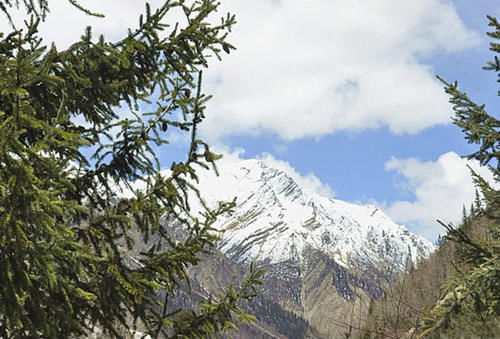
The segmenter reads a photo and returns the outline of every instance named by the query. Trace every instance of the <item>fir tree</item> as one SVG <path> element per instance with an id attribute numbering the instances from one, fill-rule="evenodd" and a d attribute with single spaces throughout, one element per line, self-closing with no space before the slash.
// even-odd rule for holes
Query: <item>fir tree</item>
<path id="1" fill-rule="evenodd" d="M 8 18 L 13 6 L 25 7 L 31 16 L 24 28 L 0 33 L 0 338 L 64 338 L 85 335 L 98 328 L 111 337 L 125 337 L 120 329 L 130 329 L 137 321 L 151 337 L 204 338 L 234 327 L 233 321 L 253 320 L 238 307 L 239 301 L 253 298 L 261 273 L 250 270 L 249 276 L 236 288 L 231 286 L 217 298 L 205 302 L 196 310 L 169 310 L 168 301 L 176 292 L 183 281 L 190 282 L 185 269 L 200 262 L 200 254 L 209 253 L 217 238 L 211 227 L 217 216 L 231 210 L 233 203 L 222 203 L 214 210 L 206 208 L 203 217 L 191 215 L 187 195 L 202 197 L 195 186 L 197 170 L 215 167 L 214 161 L 218 158 L 197 135 L 197 128 L 204 117 L 205 104 L 210 97 L 201 92 L 202 72 L 211 57 L 221 58 L 221 51 L 228 53 L 235 48 L 225 39 L 236 20 L 230 13 L 215 24 L 210 23 L 219 3 L 215 0 L 167 1 L 155 11 L 146 6 L 145 14 L 139 17 L 137 28 L 129 30 L 120 41 L 109 42 L 103 36 L 93 39 L 92 30 L 87 28 L 81 39 L 65 50 L 57 50 L 55 46 L 45 46 L 37 31 L 38 23 L 48 15 L 48 0 L 0 0 L 0 9 Z M 170 176 L 161 175 L 154 148 L 166 145 L 169 131 L 176 129 L 191 134 L 191 143 L 185 162 L 172 163 Z M 188 229 L 188 235 L 183 242 L 175 242 L 161 225 L 164 219 Z M 143 181 L 144 190 L 133 190 L 133 198 L 122 199 L 118 187 L 128 187 L 132 180 Z M 132 266 L 127 253 L 137 241 L 149 246 L 137 259 L 138 263 Z M 165 15 L 172 10 L 180 10 L 185 16 L 186 26 L 165 22 Z M 117 113 L 118 106 L 127 107 L 133 118 L 125 118 Z M 79 9 L 96 16 L 73 0 L 68 0 Z M 140 103 L 149 103 L 150 111 L 140 111 Z M 83 147 L 94 152 L 89 160 L 83 151 Z"/>
<path id="2" fill-rule="evenodd" d="M 478 174 L 471 170 L 475 183 L 484 198 L 477 194 L 471 215 L 466 218 L 468 227 L 480 223 L 488 227 L 488 233 L 473 237 L 465 231 L 463 227 L 455 228 L 451 225 L 444 225 L 448 231 L 446 238 L 456 243 L 463 264 L 456 276 L 445 285 L 442 297 L 428 315 L 424 323 L 424 335 L 439 337 L 446 335 L 453 337 L 475 336 L 480 337 L 495 337 L 500 329 L 500 190 L 494 188 Z M 477 159 L 483 166 L 488 166 L 496 182 L 500 182 L 500 120 L 486 112 L 485 106 L 476 104 L 464 93 L 459 90 L 456 82 L 452 84 L 441 79 L 446 85 L 445 90 L 450 96 L 450 101 L 454 106 L 455 114 L 454 123 L 462 129 L 468 142 L 479 145 L 479 150 L 468 156 L 469 159 Z M 493 40 L 490 44 L 490 50 L 496 53 L 494 61 L 488 63 L 484 69 L 496 72 L 500 75 L 500 61 L 498 57 L 500 50 L 500 24 L 496 18 L 488 16 L 489 24 L 494 30 L 488 34 Z"/>
<path id="3" fill-rule="evenodd" d="M 460 223 L 465 224 L 468 222 L 469 217 L 467 213 L 467 211 L 465 207 L 465 205 L 463 205 L 462 212 L 462 222 Z"/>
<path id="4" fill-rule="evenodd" d="M 475 215 L 477 216 L 481 213 L 482 207 L 482 200 L 478 189 L 476 187 L 475 194 L 474 205 Z"/>

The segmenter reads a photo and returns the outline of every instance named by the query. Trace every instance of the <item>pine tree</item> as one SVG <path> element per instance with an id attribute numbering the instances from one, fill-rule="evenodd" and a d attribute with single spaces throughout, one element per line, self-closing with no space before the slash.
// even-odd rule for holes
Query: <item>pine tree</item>
<path id="1" fill-rule="evenodd" d="M 482 207 L 482 200 L 479 191 L 480 190 L 476 188 L 475 193 L 474 206 L 475 216 L 477 216 L 481 213 Z"/>
<path id="2" fill-rule="evenodd" d="M 488 232 L 474 237 L 462 228 L 455 228 L 451 225 L 445 225 L 448 231 L 446 238 L 456 243 L 462 262 L 461 268 L 456 276 L 445 285 L 442 297 L 430 312 L 424 324 L 424 335 L 439 337 L 446 334 L 452 337 L 466 337 L 472 335 L 480 337 L 495 337 L 500 329 L 500 190 L 496 189 L 471 169 L 474 180 L 483 197 L 477 194 L 472 214 L 467 219 L 467 226 L 481 224 L 487 226 Z M 476 159 L 483 165 L 489 167 L 496 183 L 500 182 L 500 120 L 486 112 L 484 105 L 477 105 L 465 93 L 460 91 L 456 82 L 452 84 L 441 79 L 445 84 L 445 91 L 450 95 L 456 116 L 453 122 L 462 129 L 468 142 L 479 145 L 479 150 L 468 156 L 469 159 Z M 500 61 L 498 57 L 500 50 L 500 24 L 496 18 L 488 16 L 489 24 L 494 30 L 488 34 L 492 39 L 489 49 L 497 54 L 492 62 L 488 63 L 484 69 L 496 72 L 500 75 Z"/>
<path id="3" fill-rule="evenodd" d="M 261 273 L 252 270 L 238 288 L 231 286 L 217 298 L 205 302 L 196 310 L 169 310 L 168 302 L 183 282 L 190 283 L 185 269 L 200 262 L 200 254 L 208 254 L 218 238 L 211 227 L 218 216 L 231 210 L 233 203 L 222 203 L 214 210 L 207 208 L 202 217 L 192 215 L 187 195 L 202 197 L 195 185 L 198 170 L 214 168 L 218 156 L 211 152 L 208 144 L 198 138 L 196 129 L 205 116 L 204 109 L 209 96 L 202 93 L 202 72 L 212 57 L 221 58 L 222 51 L 228 53 L 235 48 L 225 40 L 236 19 L 230 13 L 213 25 L 211 19 L 219 4 L 216 0 L 167 1 L 155 11 L 146 6 L 145 14 L 140 16 L 137 29 L 129 30 L 121 41 L 109 42 L 103 36 L 93 39 L 91 28 L 87 28 L 81 39 L 65 50 L 57 50 L 55 46 L 45 46 L 37 31 L 38 24 L 49 14 L 48 0 L 0 0 L 0 9 L 7 17 L 14 6 L 25 7 L 30 16 L 23 29 L 0 33 L 0 338 L 63 338 L 86 335 L 97 329 L 113 337 L 123 337 L 122 328 L 129 329 L 137 322 L 141 323 L 145 332 L 153 337 L 192 338 L 210 338 L 219 331 L 234 328 L 233 322 L 255 319 L 238 308 L 238 302 L 253 298 Z M 162 175 L 154 148 L 167 144 L 168 132 L 176 129 L 192 136 L 186 161 L 171 164 L 170 176 Z M 188 233 L 184 241 L 176 242 L 161 225 L 164 220 L 185 227 Z M 165 16 L 170 10 L 180 10 L 185 16 L 186 26 L 164 22 Z M 131 264 L 127 252 L 139 241 L 149 247 Z M 127 187 L 133 191 L 133 198 L 122 199 L 119 187 Z M 134 180 L 143 182 L 144 190 L 133 189 L 129 183 Z M 131 112 L 128 118 L 121 116 L 117 110 L 120 106 Z M 68 0 L 79 9 L 94 15 L 75 0 Z M 152 108 L 147 112 L 139 108 L 143 103 Z M 84 150 L 93 154 L 88 159 Z"/>

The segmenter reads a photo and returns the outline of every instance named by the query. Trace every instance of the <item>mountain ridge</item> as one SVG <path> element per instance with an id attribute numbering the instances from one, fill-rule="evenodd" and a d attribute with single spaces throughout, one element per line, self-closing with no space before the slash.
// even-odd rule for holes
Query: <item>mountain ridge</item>
<path id="1" fill-rule="evenodd" d="M 285 172 L 272 167 L 261 160 L 249 159 L 236 162 L 222 168 L 218 177 L 207 173 L 201 173 L 199 187 L 206 200 L 211 203 L 230 200 L 237 196 L 237 206 L 231 216 L 222 216 L 214 226 L 223 232 L 219 249 L 238 263 L 246 265 L 253 261 L 259 262 L 276 263 L 292 259 L 301 261 L 303 251 L 308 247 L 320 250 L 345 267 L 360 267 L 367 259 L 374 264 L 379 263 L 390 257 L 390 264 L 394 264 L 403 271 L 409 259 L 415 263 L 422 257 L 426 257 L 434 250 L 434 246 L 422 237 L 413 234 L 405 227 L 394 222 L 377 207 L 373 205 L 358 205 L 335 199 L 325 197 L 299 186 L 295 180 Z M 202 208 L 196 205 L 195 210 Z"/>
<path id="2" fill-rule="evenodd" d="M 382 297 L 384 287 L 393 282 L 399 273 L 407 271 L 410 262 L 416 263 L 435 249 L 431 243 L 394 222 L 377 207 L 372 205 L 363 206 L 323 196 L 302 187 L 292 176 L 257 159 L 248 159 L 220 165 L 218 177 L 211 171 L 196 171 L 199 178 L 197 186 L 205 201 L 201 203 L 195 195 L 189 197 L 192 215 L 201 214 L 204 210 L 203 203 L 210 207 L 238 198 L 236 206 L 231 214 L 220 216 L 213 226 L 220 232 L 220 240 L 212 255 L 204 256 L 203 263 L 189 268 L 188 275 L 192 279 L 193 297 L 186 293 L 178 296 L 176 303 L 195 308 L 204 295 L 218 295 L 225 286 L 241 281 L 251 262 L 256 269 L 265 269 L 266 273 L 256 301 L 243 306 L 246 311 L 256 315 L 260 322 L 255 326 L 246 326 L 244 331 L 234 333 L 233 338 L 297 338 L 298 331 L 308 338 L 343 338 L 354 320 L 361 326 L 365 321 L 371 300 Z M 182 241 L 183 226 L 164 220 L 163 225 L 176 241 Z M 140 190 L 141 183 L 131 185 Z"/>

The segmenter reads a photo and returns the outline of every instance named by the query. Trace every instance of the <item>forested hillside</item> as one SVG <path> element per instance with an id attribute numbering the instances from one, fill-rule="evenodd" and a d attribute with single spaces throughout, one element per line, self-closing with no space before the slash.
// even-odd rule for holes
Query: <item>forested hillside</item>
<path id="1" fill-rule="evenodd" d="M 500 178 L 499 162 L 500 158 L 500 121 L 494 116 L 487 113 L 484 105 L 478 105 L 458 89 L 458 83 L 449 83 L 440 78 L 455 110 L 454 123 L 463 130 L 467 142 L 479 145 L 479 149 L 467 158 L 477 160 L 484 166 L 488 166 L 493 175 L 494 183 L 488 182 L 471 169 L 471 173 L 478 190 L 474 204 L 468 210 L 464 207 L 461 225 L 446 224 L 438 220 L 446 230 L 446 234 L 439 242 L 439 248 L 429 258 L 418 263 L 417 267 L 410 266 L 407 273 L 401 275 L 396 283 L 392 285 L 388 284 L 381 299 L 372 301 L 368 311 L 368 319 L 360 337 L 365 338 L 499 338 L 500 328 L 500 192 L 498 185 Z M 496 54 L 493 61 L 483 68 L 500 74 L 500 61 L 498 57 L 500 50 L 500 24 L 496 18 L 488 17 L 493 31 L 487 34 L 492 40 L 489 47 Z"/>
<path id="2" fill-rule="evenodd" d="M 387 285 L 383 294 L 379 300 L 373 300 L 369 308 L 366 326 L 364 327 L 361 338 L 416 338 L 423 333 L 424 327 L 429 314 L 445 292 L 447 286 L 452 285 L 454 280 L 468 274 L 475 268 L 468 258 L 468 251 L 464 246 L 448 238 L 451 234 L 440 241 L 439 248 L 427 259 L 420 262 L 417 266 L 410 266 L 407 274 L 403 274 L 394 285 Z M 490 315 L 489 319 L 481 319 L 482 315 L 473 309 L 468 314 L 441 320 L 439 324 L 444 328 L 434 334 L 430 333 L 424 337 L 435 338 L 443 337 L 456 338 L 461 336 L 465 338 L 483 335 L 487 338 L 500 331 L 500 324 L 498 315 Z M 462 223 L 456 230 L 475 243 L 481 243 L 485 237 L 494 238 L 491 220 L 485 216 L 486 211 L 473 208 L 472 213 L 468 212 Z M 460 311 L 458 306 L 454 311 Z"/>

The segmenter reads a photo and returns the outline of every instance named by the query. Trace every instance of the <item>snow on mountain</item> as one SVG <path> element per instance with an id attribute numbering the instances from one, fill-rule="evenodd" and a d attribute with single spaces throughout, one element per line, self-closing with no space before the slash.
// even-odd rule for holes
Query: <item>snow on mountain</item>
<path id="1" fill-rule="evenodd" d="M 298 262 L 304 261 L 303 253 L 308 247 L 320 251 L 345 267 L 353 268 L 366 266 L 389 265 L 403 270 L 408 260 L 415 262 L 420 258 L 429 255 L 435 247 L 423 238 L 411 233 L 403 226 L 397 224 L 374 205 L 363 206 L 325 197 L 301 187 L 285 172 L 272 167 L 261 160 L 249 159 L 226 164 L 220 170 L 220 176 L 216 177 L 212 172 L 200 170 L 200 189 L 206 201 L 211 204 L 221 201 L 228 201 L 237 198 L 237 207 L 232 215 L 220 217 L 215 226 L 223 232 L 220 248 L 227 256 L 242 264 L 247 264 L 253 261 L 259 263 L 273 264 L 291 260 Z"/>
<path id="2" fill-rule="evenodd" d="M 256 304 L 249 303 L 247 311 L 260 317 L 258 328 L 266 329 L 266 333 L 293 333 L 282 338 L 294 338 L 299 324 L 307 324 L 308 330 L 319 332 L 317 338 L 335 338 L 344 337 L 345 329 L 337 324 L 348 324 L 354 319 L 364 319 L 370 300 L 379 298 L 388 282 L 394 281 L 397 272 L 404 270 L 410 260 L 415 262 L 421 257 L 428 256 L 435 248 L 428 241 L 409 232 L 406 228 L 395 223 L 377 207 L 372 205 L 362 206 L 326 197 L 303 187 L 297 182 L 308 183 L 296 178 L 298 173 L 289 173 L 286 166 L 278 166 L 274 163 L 255 159 L 245 160 L 223 159 L 220 164 L 218 178 L 213 171 L 198 170 L 199 182 L 198 187 L 207 205 L 215 207 L 219 201 L 230 201 L 236 197 L 237 203 L 232 214 L 220 216 L 214 226 L 222 231 L 218 251 L 206 258 L 203 264 L 190 267 L 189 272 L 197 296 L 217 295 L 226 284 L 237 284 L 243 277 L 250 261 L 266 271 Z M 174 238 L 183 236 L 182 225 L 165 221 L 165 226 Z M 189 199 L 193 214 L 202 212 L 201 206 L 194 194 Z M 134 195 L 128 188 L 120 187 L 120 194 L 125 197 Z M 192 303 L 199 300 L 182 296 L 179 303 Z M 134 190 L 144 189 L 144 182 L 132 182 Z M 318 185 L 308 185 L 317 191 Z M 169 176 L 168 170 L 162 174 Z"/>

